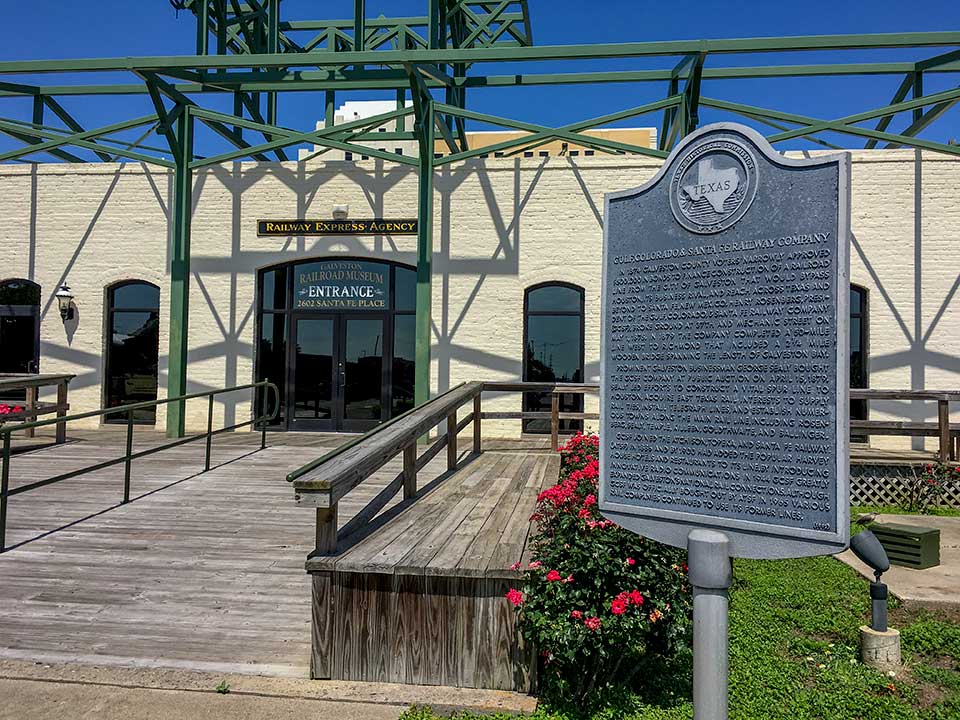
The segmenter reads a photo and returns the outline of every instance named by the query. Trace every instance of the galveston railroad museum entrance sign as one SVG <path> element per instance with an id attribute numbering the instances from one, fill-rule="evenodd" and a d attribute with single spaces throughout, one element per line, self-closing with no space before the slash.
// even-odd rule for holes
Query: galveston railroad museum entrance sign
<path id="1" fill-rule="evenodd" d="M 726 592 L 731 580 L 730 557 L 782 558 L 835 553 L 846 548 L 849 537 L 848 466 L 848 420 L 849 157 L 845 153 L 800 161 L 779 156 L 759 134 L 744 126 L 722 122 L 685 137 L 653 180 L 638 188 L 607 195 L 604 228 L 601 406 L 600 508 L 607 517 L 640 534 L 689 550 L 690 581 L 694 588 L 694 704 L 697 718 L 726 718 L 727 621 Z"/>

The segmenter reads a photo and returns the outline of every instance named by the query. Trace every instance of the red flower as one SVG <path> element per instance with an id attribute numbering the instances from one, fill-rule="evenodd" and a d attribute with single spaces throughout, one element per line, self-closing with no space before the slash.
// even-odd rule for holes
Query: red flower
<path id="1" fill-rule="evenodd" d="M 569 575 L 562 581 L 565 583 L 571 583 L 573 582 L 573 578 L 572 574 L 570 575 Z"/>
<path id="2" fill-rule="evenodd" d="M 578 610 L 575 610 L 570 613 L 570 618 L 577 620 L 581 619 L 582 617 L 582 612 Z"/>
<path id="3" fill-rule="evenodd" d="M 589 630 L 594 631 L 599 630 L 602 624 L 600 618 L 591 616 L 584 620 L 584 624 Z"/>
<path id="4" fill-rule="evenodd" d="M 578 518 L 583 519 L 588 517 L 591 515 L 591 511 L 585 507 L 578 510 Z"/>
<path id="5" fill-rule="evenodd" d="M 635 589 L 629 593 L 629 599 L 630 603 L 638 606 L 644 604 L 644 597 L 639 591 Z"/>
<path id="6" fill-rule="evenodd" d="M 627 558 L 626 562 L 628 566 L 633 566 L 636 564 L 636 560 L 633 558 Z"/>
<path id="7" fill-rule="evenodd" d="M 617 597 L 611 603 L 611 612 L 615 615 L 621 615 L 626 612 L 627 608 L 627 604 L 624 599 Z"/>
<path id="8" fill-rule="evenodd" d="M 521 564 L 518 560 L 517 562 L 510 566 L 510 569 L 515 571 L 519 570 Z"/>
<path id="9" fill-rule="evenodd" d="M 595 495 L 590 494 L 585 497 L 584 502 L 584 507 L 588 507 L 596 504 L 597 500 Z"/>
<path id="10" fill-rule="evenodd" d="M 533 561 L 528 564 L 529 569 L 537 569 L 541 567 L 542 563 L 539 561 Z"/>
<path id="11" fill-rule="evenodd" d="M 563 578 L 557 570 L 550 570 L 546 576 L 547 581 L 553 582 L 555 581 L 559 581 Z"/>
<path id="12" fill-rule="evenodd" d="M 519 607 L 522 603 L 524 599 L 524 596 L 522 592 L 514 588 L 510 588 L 510 589 L 505 596 L 511 604 L 515 607 Z"/>

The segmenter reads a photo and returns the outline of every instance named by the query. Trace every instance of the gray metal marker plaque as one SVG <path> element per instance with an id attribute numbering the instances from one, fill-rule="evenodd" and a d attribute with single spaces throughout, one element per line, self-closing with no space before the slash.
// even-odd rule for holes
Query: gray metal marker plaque
<path id="1" fill-rule="evenodd" d="M 666 543 L 686 548 L 690 531 L 697 527 L 724 533 L 732 556 L 756 558 L 796 557 L 837 552 L 849 544 L 848 445 L 849 158 L 846 153 L 797 161 L 777 154 L 759 134 L 744 126 L 725 123 L 705 127 L 684 139 L 650 183 L 605 197 L 602 330 L 600 511 L 620 525 Z"/>

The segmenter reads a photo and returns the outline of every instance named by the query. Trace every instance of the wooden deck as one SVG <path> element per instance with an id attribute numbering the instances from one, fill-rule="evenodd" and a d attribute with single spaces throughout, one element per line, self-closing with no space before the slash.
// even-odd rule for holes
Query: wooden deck
<path id="1" fill-rule="evenodd" d="M 203 440 L 134 461 L 131 503 L 121 506 L 123 464 L 10 498 L 8 541 L 14 548 L 0 555 L 0 658 L 40 661 L 162 666 L 209 670 L 306 676 L 310 659 L 310 579 L 304 571 L 304 558 L 313 546 L 313 517 L 293 504 L 286 473 L 342 442 L 344 437 L 307 434 L 270 434 L 267 449 L 260 451 L 258 434 L 240 433 L 215 438 L 212 471 L 203 474 Z M 110 431 L 72 434 L 68 444 L 25 451 L 12 457 L 11 487 L 122 454 L 123 434 Z M 340 520 L 343 525 L 398 471 L 396 460 L 342 501 Z M 425 484 L 446 471 L 443 459 L 436 459 L 421 471 Z M 138 433 L 138 448 L 162 441 L 156 433 Z"/>

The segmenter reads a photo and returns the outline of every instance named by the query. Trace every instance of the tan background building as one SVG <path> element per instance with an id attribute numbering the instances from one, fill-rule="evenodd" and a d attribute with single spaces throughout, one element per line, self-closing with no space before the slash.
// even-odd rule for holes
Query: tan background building
<path id="1" fill-rule="evenodd" d="M 654 175 L 660 162 L 634 156 L 593 156 L 473 160 L 437 171 L 435 191 L 432 382 L 434 392 L 471 379 L 518 379 L 522 373 L 525 288 L 549 280 L 584 288 L 584 379 L 598 380 L 602 214 L 604 193 L 636 186 Z M 118 281 L 141 278 L 160 286 L 160 396 L 166 383 L 169 208 L 171 204 L 171 175 L 141 166 L 39 164 L 0 167 L 0 278 L 30 278 L 41 285 L 41 372 L 76 372 L 70 392 L 74 412 L 102 406 L 107 288 Z M 361 256 L 415 265 L 415 237 L 257 238 L 258 218 L 331 218 L 333 205 L 349 205 L 351 217 L 408 217 L 416 214 L 416 172 L 376 161 L 349 162 L 318 160 L 305 163 L 243 163 L 201 171 L 195 177 L 188 377 L 191 391 L 248 383 L 254 379 L 256 270 L 298 258 Z M 957 246 L 960 223 L 960 160 L 909 150 L 853 151 L 851 279 L 868 291 L 868 383 L 875 388 L 955 388 L 960 386 L 960 350 Z M 871 418 L 935 419 L 935 404 L 874 403 Z M 75 294 L 76 318 L 63 323 L 53 293 L 66 281 Z M 249 395 L 218 403 L 218 414 L 229 422 L 249 417 Z M 187 428 L 205 428 L 205 402 L 188 407 Z M 491 399 L 489 409 L 520 410 L 519 395 Z M 520 423 L 503 420 L 496 430 L 515 435 Z M 910 440 L 874 438 L 873 445 L 906 445 Z"/>

